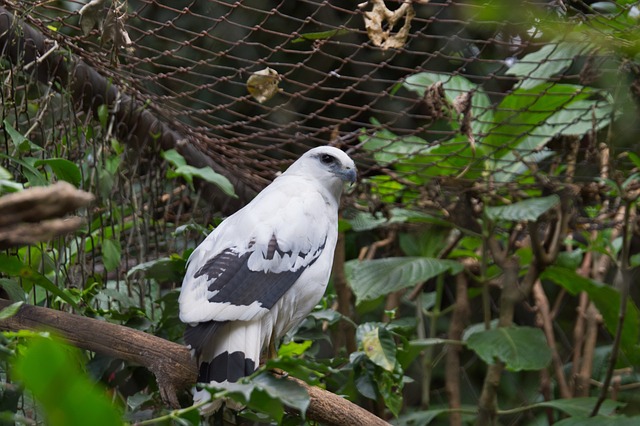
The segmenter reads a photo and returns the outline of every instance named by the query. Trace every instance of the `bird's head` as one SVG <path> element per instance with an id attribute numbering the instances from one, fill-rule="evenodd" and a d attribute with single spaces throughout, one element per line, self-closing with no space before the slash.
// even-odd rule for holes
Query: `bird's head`
<path id="1" fill-rule="evenodd" d="M 305 175 L 312 177 L 322 182 L 329 188 L 336 192 L 337 197 L 340 195 L 344 183 L 348 182 L 352 184 L 356 181 L 357 175 L 357 170 L 354 161 L 345 153 L 341 150 L 330 146 L 323 146 L 309 150 L 290 166 L 286 173 Z"/>

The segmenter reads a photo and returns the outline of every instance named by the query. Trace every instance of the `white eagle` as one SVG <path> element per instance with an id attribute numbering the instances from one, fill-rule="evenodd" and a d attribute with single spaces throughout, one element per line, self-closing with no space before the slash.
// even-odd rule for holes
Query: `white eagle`
<path id="1" fill-rule="evenodd" d="M 347 154 L 336 148 L 325 146 L 309 150 L 243 208 L 223 221 L 194 251 L 190 257 L 179 299 L 180 319 L 187 324 L 185 339 L 197 358 L 199 365 L 198 383 L 232 382 L 252 373 L 257 369 L 263 351 L 308 316 L 324 294 L 330 275 L 338 232 L 338 209 L 345 182 L 355 183 L 357 174 L 354 162 Z M 196 402 L 207 400 L 209 393 L 202 389 L 193 396 Z"/>

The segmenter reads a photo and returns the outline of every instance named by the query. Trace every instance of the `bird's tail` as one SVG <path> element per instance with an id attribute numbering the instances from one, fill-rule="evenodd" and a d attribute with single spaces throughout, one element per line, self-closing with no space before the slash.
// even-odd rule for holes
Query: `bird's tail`
<path id="1" fill-rule="evenodd" d="M 235 321 L 233 322 L 217 322 L 201 323 L 194 327 L 188 326 L 185 335 L 185 341 L 195 353 L 199 364 L 199 370 L 198 383 L 213 384 L 227 382 L 234 382 L 243 377 L 251 374 L 258 368 L 262 347 L 265 337 L 262 333 L 262 327 L 260 322 L 249 322 Z M 194 402 L 202 402 L 208 400 L 209 394 L 205 389 L 194 392 Z"/>

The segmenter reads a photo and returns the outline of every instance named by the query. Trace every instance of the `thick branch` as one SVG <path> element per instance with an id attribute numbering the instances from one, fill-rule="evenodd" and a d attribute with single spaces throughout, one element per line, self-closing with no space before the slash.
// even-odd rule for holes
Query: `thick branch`
<path id="1" fill-rule="evenodd" d="M 175 408 L 179 406 L 176 395 L 177 391 L 193 385 L 197 377 L 197 367 L 186 347 L 134 329 L 90 318 L 45 308 L 28 305 L 23 305 L 15 316 L 0 321 L 0 330 L 15 331 L 23 329 L 34 330 L 50 330 L 60 335 L 77 347 L 131 362 L 148 368 L 155 375 L 164 401 Z M 325 390 L 312 386 L 293 378 L 288 378 L 305 387 L 311 398 L 306 417 L 328 425 L 345 426 L 389 425 L 388 423 L 362 408 L 339 396 Z M 11 305 L 11 301 L 0 299 L 0 309 Z"/>
<path id="2" fill-rule="evenodd" d="M 15 331 L 23 329 L 34 330 L 49 330 L 58 334 L 77 347 L 124 360 L 146 367 L 155 375 L 164 400 L 174 407 L 178 406 L 176 391 L 195 383 L 197 374 L 195 363 L 186 347 L 143 332 L 103 321 L 46 308 L 27 305 L 23 305 L 15 316 L 0 321 L 0 330 Z M 9 305 L 13 302 L 0 299 L 0 309 Z"/>

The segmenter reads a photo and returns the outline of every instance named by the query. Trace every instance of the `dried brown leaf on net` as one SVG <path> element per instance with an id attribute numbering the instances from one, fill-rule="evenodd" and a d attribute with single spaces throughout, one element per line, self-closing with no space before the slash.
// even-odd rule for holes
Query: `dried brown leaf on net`
<path id="1" fill-rule="evenodd" d="M 473 95 L 471 92 L 464 92 L 456 97 L 453 102 L 453 109 L 459 114 L 460 128 L 460 132 L 467 137 L 472 151 L 475 155 L 476 148 L 475 143 L 475 138 L 472 131 L 471 123 L 473 116 L 471 108 Z"/>
<path id="2" fill-rule="evenodd" d="M 411 22 L 415 15 L 415 12 L 410 1 L 405 1 L 399 8 L 394 11 L 387 8 L 383 0 L 370 0 L 372 1 L 359 4 L 360 9 L 366 7 L 368 3 L 372 3 L 373 7 L 371 11 L 365 11 L 364 16 L 365 28 L 370 39 L 375 45 L 384 49 L 395 48 L 402 48 L 405 44 L 409 34 Z M 392 32 L 396 24 L 404 17 L 404 23 L 400 29 L 395 33 Z"/>
<path id="3" fill-rule="evenodd" d="M 451 106 L 447 100 L 443 83 L 439 81 L 428 86 L 425 90 L 423 102 L 424 102 L 425 111 L 425 115 L 434 120 L 450 117 L 451 110 Z"/>
<path id="4" fill-rule="evenodd" d="M 85 35 L 89 34 L 96 26 L 101 32 L 102 44 L 113 42 L 114 46 L 119 47 L 127 47 L 133 45 L 125 26 L 127 15 L 127 1 L 92 0 L 81 8 L 79 12 L 81 18 L 80 23 L 82 30 Z"/>
<path id="5" fill-rule="evenodd" d="M 263 103 L 270 99 L 278 93 L 279 89 L 278 85 L 280 81 L 280 76 L 276 71 L 268 67 L 264 69 L 253 73 L 247 80 L 247 90 L 258 102 Z"/>

